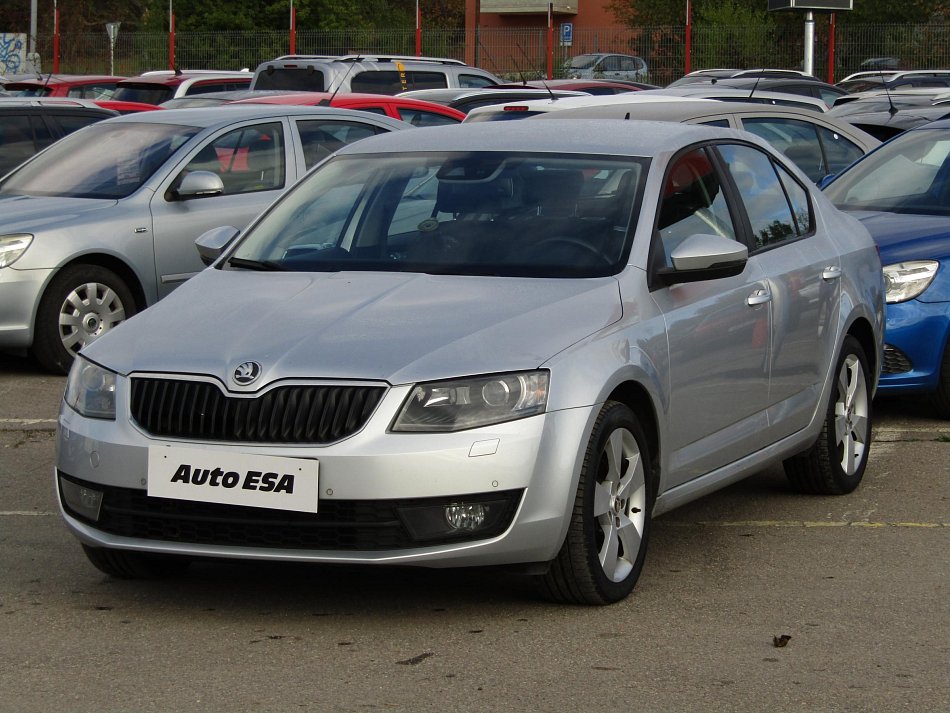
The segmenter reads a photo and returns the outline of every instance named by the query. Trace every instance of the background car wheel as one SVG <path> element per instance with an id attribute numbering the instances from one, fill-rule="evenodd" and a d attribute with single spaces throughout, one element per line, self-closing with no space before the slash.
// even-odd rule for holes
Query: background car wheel
<path id="1" fill-rule="evenodd" d="M 866 356 L 858 341 L 849 335 L 844 341 L 835 372 L 836 376 L 822 430 L 815 444 L 806 452 L 787 459 L 784 463 L 785 472 L 792 485 L 801 492 L 819 494 L 845 494 L 853 491 L 860 483 L 867 463 L 871 442 L 871 380 Z"/>
<path id="2" fill-rule="evenodd" d="M 950 419 L 950 342 L 945 348 L 940 370 L 939 378 L 936 392 L 932 395 L 932 402 L 939 416 L 945 419 Z"/>
<path id="3" fill-rule="evenodd" d="M 607 604 L 623 599 L 633 588 L 641 572 L 647 547 L 654 498 L 651 460 L 643 430 L 633 412 L 626 406 L 617 402 L 607 402 L 598 416 L 588 446 L 576 493 L 569 529 L 561 551 L 539 583 L 544 596 L 557 602 L 587 604 Z"/>
<path id="4" fill-rule="evenodd" d="M 84 552 L 91 563 L 102 572 L 113 577 L 123 579 L 153 579 L 167 577 L 182 573 L 191 563 L 185 558 L 122 550 L 95 547 L 82 545 Z"/>
<path id="5" fill-rule="evenodd" d="M 46 369 L 55 373 L 67 373 L 76 354 L 79 350 L 134 314 L 136 307 L 133 295 L 122 279 L 109 269 L 92 265 L 73 265 L 62 270 L 51 282 L 41 300 L 38 311 L 32 353 L 35 359 Z"/>

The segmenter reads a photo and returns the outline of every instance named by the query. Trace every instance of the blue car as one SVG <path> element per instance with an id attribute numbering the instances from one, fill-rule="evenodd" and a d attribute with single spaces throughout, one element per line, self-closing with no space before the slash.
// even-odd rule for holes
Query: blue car
<path id="1" fill-rule="evenodd" d="M 833 179 L 825 188 L 826 195 L 837 207 L 853 213 L 868 229 L 878 244 L 887 288 L 885 356 L 878 393 L 886 395 L 923 394 L 931 398 L 940 416 L 950 419 L 950 352 L 947 345 L 950 328 L 950 120 L 941 120 L 904 132 L 865 156 Z"/>

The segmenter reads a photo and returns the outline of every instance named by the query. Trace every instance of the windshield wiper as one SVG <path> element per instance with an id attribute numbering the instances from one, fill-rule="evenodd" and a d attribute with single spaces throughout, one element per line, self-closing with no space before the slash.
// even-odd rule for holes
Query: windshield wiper
<path id="1" fill-rule="evenodd" d="M 232 257 L 227 262 L 228 266 L 260 271 L 289 271 L 283 264 L 273 261 L 261 261 L 236 257 Z"/>

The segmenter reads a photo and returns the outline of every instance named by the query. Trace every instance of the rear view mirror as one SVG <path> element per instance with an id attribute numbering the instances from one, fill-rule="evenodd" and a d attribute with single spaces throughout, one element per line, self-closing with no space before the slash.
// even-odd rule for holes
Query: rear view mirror
<path id="1" fill-rule="evenodd" d="M 688 237 L 672 251 L 670 256 L 673 266 L 660 269 L 657 274 L 666 285 L 735 276 L 742 272 L 748 259 L 748 248 L 743 244 L 733 239 L 717 235 L 705 234 L 696 234 Z"/>
<path id="2" fill-rule="evenodd" d="M 216 173 L 198 170 L 190 173 L 184 177 L 175 193 L 176 197 L 181 200 L 209 197 L 222 194 L 224 190 L 224 185 L 220 177 Z"/>
<path id="3" fill-rule="evenodd" d="M 210 230 L 202 234 L 196 239 L 195 244 L 200 258 L 205 265 L 211 265 L 224 251 L 238 235 L 240 231 L 236 228 L 232 226 L 222 226 Z"/>

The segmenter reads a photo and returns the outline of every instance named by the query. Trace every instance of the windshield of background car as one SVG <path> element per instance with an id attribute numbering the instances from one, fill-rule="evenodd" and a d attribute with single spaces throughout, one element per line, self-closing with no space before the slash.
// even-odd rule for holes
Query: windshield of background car
<path id="1" fill-rule="evenodd" d="M 950 214 L 950 130 L 914 130 L 883 146 L 840 176 L 825 189 L 826 196 L 839 208 L 855 210 L 873 210 L 890 212 L 946 216 Z"/>
<path id="2" fill-rule="evenodd" d="M 592 67 L 598 59 L 598 55 L 579 55 L 572 58 L 571 59 L 568 66 L 572 69 L 586 69 Z"/>
<path id="3" fill-rule="evenodd" d="M 23 195 L 116 199 L 125 197 L 137 190 L 175 151 L 201 130 L 200 128 L 156 123 L 137 123 L 103 124 L 99 123 L 69 135 L 52 146 L 45 152 L 9 175 L 0 185 L 0 196 Z"/>
<path id="4" fill-rule="evenodd" d="M 531 277 L 595 277 L 618 273 L 625 264 L 649 159 L 585 155 L 488 152 L 339 156 L 324 164 L 285 196 L 248 232 L 224 264 L 231 268 L 300 271 L 390 271 Z"/>
<path id="5" fill-rule="evenodd" d="M 174 97 L 175 88 L 161 84 L 151 83 L 145 83 L 137 84 L 130 83 L 126 84 L 118 84 L 111 99 L 118 101 L 128 101 L 158 105 Z"/>

